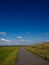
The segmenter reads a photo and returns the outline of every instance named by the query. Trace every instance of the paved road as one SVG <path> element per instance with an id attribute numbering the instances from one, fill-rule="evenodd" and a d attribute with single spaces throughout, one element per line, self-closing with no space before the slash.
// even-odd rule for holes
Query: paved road
<path id="1" fill-rule="evenodd" d="M 49 62 L 35 55 L 21 47 L 19 51 L 19 55 L 16 65 L 49 65 Z"/>

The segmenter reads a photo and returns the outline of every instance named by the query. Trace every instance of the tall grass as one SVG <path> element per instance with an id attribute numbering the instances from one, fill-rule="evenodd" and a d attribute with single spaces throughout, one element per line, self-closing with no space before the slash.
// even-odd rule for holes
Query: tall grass
<path id="1" fill-rule="evenodd" d="M 37 44 L 32 46 L 25 47 L 26 49 L 39 56 L 49 61 L 49 42 L 41 44 Z"/>

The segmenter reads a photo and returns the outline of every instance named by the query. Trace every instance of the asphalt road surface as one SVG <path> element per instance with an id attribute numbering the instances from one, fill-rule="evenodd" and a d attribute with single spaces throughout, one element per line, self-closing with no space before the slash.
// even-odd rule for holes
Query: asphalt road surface
<path id="1" fill-rule="evenodd" d="M 49 62 L 45 60 L 44 59 L 37 56 L 38 55 L 33 54 L 30 52 L 21 47 L 20 47 L 19 51 L 19 55 L 16 65 L 49 65 Z"/>

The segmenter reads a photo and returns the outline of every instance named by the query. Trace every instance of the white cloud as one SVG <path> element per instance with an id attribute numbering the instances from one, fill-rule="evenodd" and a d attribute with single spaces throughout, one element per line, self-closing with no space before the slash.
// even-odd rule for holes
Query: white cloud
<path id="1" fill-rule="evenodd" d="M 0 32 L 0 35 L 6 36 L 5 35 L 8 33 L 4 32 Z"/>
<path id="2" fill-rule="evenodd" d="M 17 36 L 18 39 L 12 39 L 10 40 L 3 38 L 0 39 L 0 45 L 29 45 L 31 42 L 30 41 L 25 39 L 21 36 Z"/>
<path id="3" fill-rule="evenodd" d="M 28 40 L 22 39 L 18 41 L 18 44 L 21 45 L 29 45 L 31 42 Z"/>
<path id="4" fill-rule="evenodd" d="M 0 40 L 2 42 L 9 43 L 11 41 L 3 38 L 2 38 Z"/>
<path id="5" fill-rule="evenodd" d="M 18 40 L 15 42 L 19 45 L 25 45 L 30 44 L 30 41 L 29 40 L 25 40 L 22 36 L 17 36 Z"/>
<path id="6" fill-rule="evenodd" d="M 25 40 L 23 39 L 19 41 L 25 42 L 29 42 L 29 40 Z"/>
<path id="7" fill-rule="evenodd" d="M 46 40 L 46 42 L 49 42 L 49 40 Z"/>
<path id="8" fill-rule="evenodd" d="M 20 36 L 17 36 L 18 39 L 22 39 L 24 37 Z"/>

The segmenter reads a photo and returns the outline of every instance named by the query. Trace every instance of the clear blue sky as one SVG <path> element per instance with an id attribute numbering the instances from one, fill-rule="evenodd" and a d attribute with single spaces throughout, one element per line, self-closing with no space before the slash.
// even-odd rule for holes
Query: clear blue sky
<path id="1" fill-rule="evenodd" d="M 48 41 L 49 39 L 49 0 L 0 0 L 0 32 L 4 32 L 8 33 L 7 38 L 10 39 L 16 38 L 16 36 L 20 35 L 24 37 L 25 39 L 29 39 L 35 42 L 35 41 L 39 40 L 43 41 L 47 39 Z M 28 31 L 29 33 L 30 34 L 27 33 Z"/>

